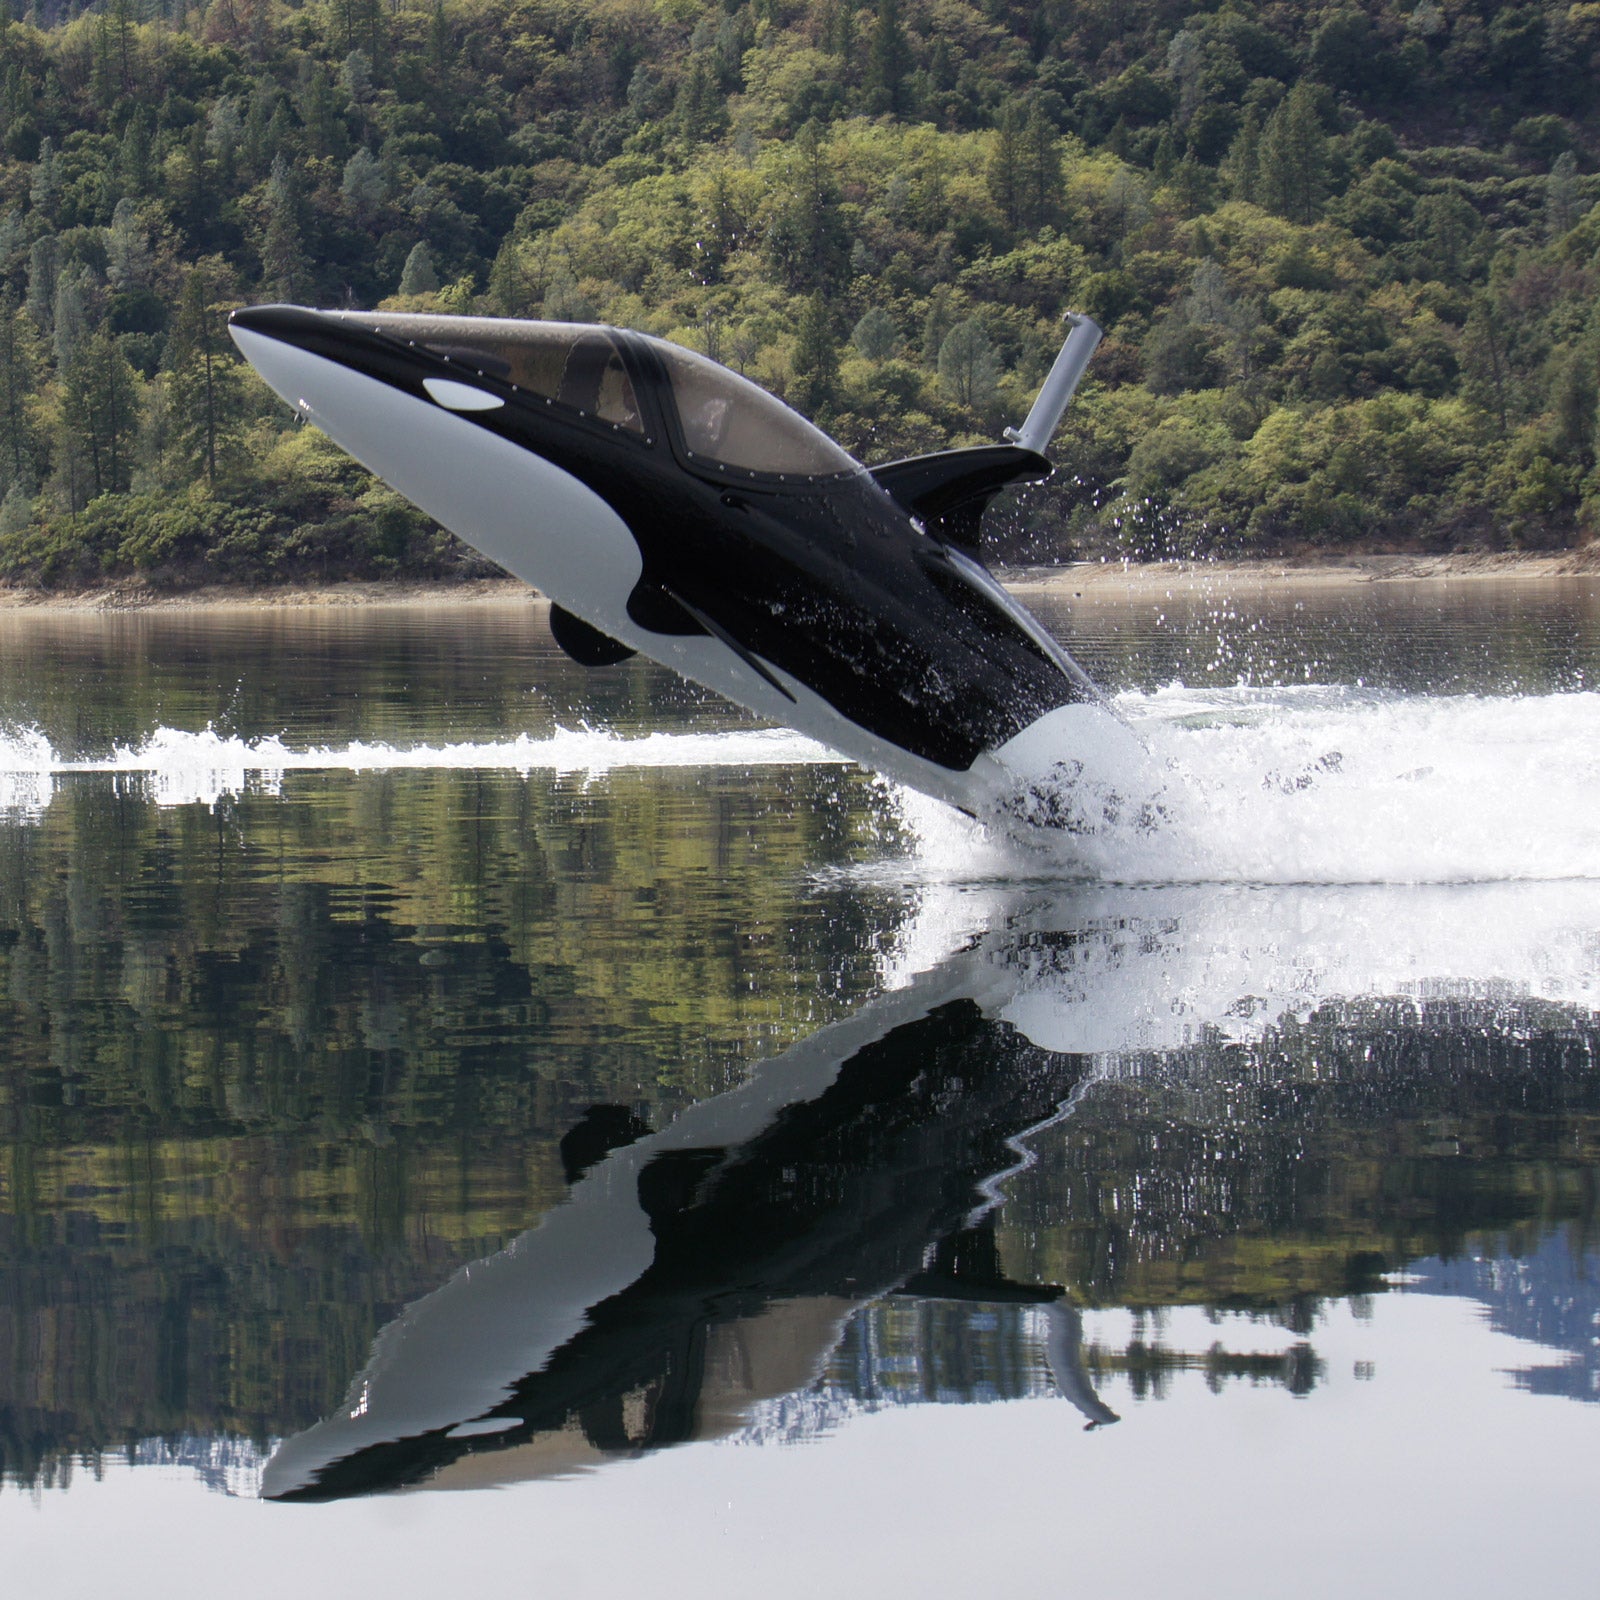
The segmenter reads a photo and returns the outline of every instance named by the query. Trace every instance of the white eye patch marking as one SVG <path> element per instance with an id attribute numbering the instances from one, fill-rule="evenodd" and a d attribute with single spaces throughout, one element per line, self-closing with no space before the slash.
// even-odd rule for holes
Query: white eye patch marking
<path id="1" fill-rule="evenodd" d="M 453 380 L 430 377 L 423 380 L 423 386 L 431 398 L 440 405 L 454 411 L 486 411 L 504 406 L 504 399 L 477 387 Z"/>

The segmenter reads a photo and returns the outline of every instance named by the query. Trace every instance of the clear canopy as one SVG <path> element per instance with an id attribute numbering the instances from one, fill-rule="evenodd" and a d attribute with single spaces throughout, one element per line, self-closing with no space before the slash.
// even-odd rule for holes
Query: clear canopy
<path id="1" fill-rule="evenodd" d="M 633 385 L 611 330 L 593 325 L 393 313 L 341 313 L 350 320 L 449 357 L 466 371 L 484 373 L 603 421 L 642 433 L 643 425 Z M 705 357 L 657 338 L 650 343 L 666 368 L 687 449 L 696 460 L 734 472 L 799 479 L 839 476 L 860 470 L 853 458 L 819 429 L 757 385 Z"/>
<path id="2" fill-rule="evenodd" d="M 468 370 L 495 376 L 521 389 L 575 409 L 585 415 L 641 433 L 643 426 L 634 388 L 612 335 L 602 327 L 564 323 L 385 313 L 351 313 L 351 320 L 448 357 Z"/>
<path id="3" fill-rule="evenodd" d="M 832 476 L 860 470 L 854 459 L 822 431 L 754 383 L 694 352 L 658 340 L 652 344 L 667 366 L 685 443 L 692 456 L 737 471 L 801 478 Z"/>

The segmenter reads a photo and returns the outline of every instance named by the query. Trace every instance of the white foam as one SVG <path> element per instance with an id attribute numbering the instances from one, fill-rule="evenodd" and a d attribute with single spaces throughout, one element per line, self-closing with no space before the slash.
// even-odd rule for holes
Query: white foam
<path id="1" fill-rule="evenodd" d="M 1177 779 L 1198 856 L 1187 877 L 1265 882 L 1485 882 L 1600 878 L 1600 695 L 1588 693 L 1525 697 L 1379 698 L 1356 691 L 1247 691 L 1205 696 L 1174 690 L 1130 701 L 1126 708 Z"/>
<path id="2" fill-rule="evenodd" d="M 159 805 L 210 804 L 243 793 L 278 793 L 286 772 L 315 770 L 374 771 L 429 769 L 510 771 L 525 776 L 537 771 L 596 776 L 627 768 L 755 767 L 843 763 L 843 758 L 804 736 L 782 729 L 740 729 L 717 733 L 654 733 L 633 739 L 593 728 L 559 729 L 544 737 L 523 735 L 511 740 L 406 746 L 357 741 L 345 745 L 292 748 L 276 737 L 245 740 L 208 729 L 193 732 L 161 727 L 137 744 L 118 746 L 102 758 L 62 759 L 35 728 L 0 733 L 0 814 L 36 816 L 46 808 L 61 777 L 89 773 L 124 774 L 137 781 L 141 792 Z"/>
<path id="3" fill-rule="evenodd" d="M 1147 815 L 1089 838 L 1037 829 L 985 828 L 913 797 L 900 797 L 905 832 L 915 841 L 904 858 L 879 864 L 869 874 L 925 884 L 1074 877 L 1133 883 L 1465 883 L 1600 879 L 1600 694 L 1580 693 L 1518 698 L 1401 698 L 1342 688 L 1191 690 L 1177 686 L 1154 693 L 1123 695 L 1116 703 L 1166 774 L 1162 826 L 1150 828 Z"/>
<path id="4" fill-rule="evenodd" d="M 895 797 L 906 847 L 860 874 L 902 884 L 955 886 L 1072 877 L 1135 883 L 1443 883 L 1600 879 L 1600 694 L 1582 693 L 1515 698 L 1390 698 L 1346 688 L 1192 690 L 1176 686 L 1153 693 L 1121 695 L 1117 703 L 1166 776 L 1163 825 L 1133 824 L 1086 840 L 1045 829 L 985 830 L 937 802 L 900 790 Z M 841 758 L 804 736 L 782 729 L 653 733 L 636 739 L 582 726 L 508 740 L 400 746 L 373 741 L 295 749 L 276 737 L 253 739 L 165 728 L 97 759 L 62 759 L 36 729 L 0 731 L 0 813 L 38 815 L 63 777 L 80 773 L 121 774 L 160 804 L 215 803 L 227 795 L 278 790 L 286 773 L 301 770 L 469 769 L 601 775 L 624 768 L 760 767 L 840 762 Z"/>

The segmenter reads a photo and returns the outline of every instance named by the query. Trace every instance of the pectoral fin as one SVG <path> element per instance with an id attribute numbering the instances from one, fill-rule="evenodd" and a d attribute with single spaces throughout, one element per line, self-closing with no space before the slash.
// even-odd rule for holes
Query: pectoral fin
<path id="1" fill-rule="evenodd" d="M 551 604 L 549 622 L 551 634 L 557 644 L 571 659 L 588 668 L 618 664 L 631 658 L 636 652 L 558 605 Z"/>

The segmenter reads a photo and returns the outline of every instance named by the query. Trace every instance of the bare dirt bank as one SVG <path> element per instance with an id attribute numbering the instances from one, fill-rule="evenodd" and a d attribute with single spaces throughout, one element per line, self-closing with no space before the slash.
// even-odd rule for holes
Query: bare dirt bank
<path id="1" fill-rule="evenodd" d="M 1024 595 L 1030 591 L 1068 592 L 1101 598 L 1139 598 L 1191 592 L 1214 594 L 1411 582 L 1541 581 L 1589 577 L 1600 581 L 1600 543 L 1574 551 L 1548 552 L 1463 553 L 1440 555 L 1355 555 L 1320 558 L 1074 564 L 1062 567 L 1015 569 L 1002 574 L 1008 587 Z"/>
<path id="2" fill-rule="evenodd" d="M 1107 598 L 1138 598 L 1186 592 L 1227 593 L 1379 583 L 1600 578 L 1600 542 L 1578 550 L 1543 553 L 1514 552 L 1431 555 L 1356 555 L 1310 558 L 1129 563 L 1088 562 L 1056 567 L 1008 569 L 1001 574 L 1008 587 L 1022 594 L 1041 590 Z M 75 593 L 0 586 L 0 611 L 89 612 L 297 609 L 330 609 L 369 606 L 461 606 L 541 600 L 537 592 L 517 579 L 506 578 L 444 583 L 395 579 L 253 589 L 221 586 L 175 592 L 130 582 Z"/>
<path id="3" fill-rule="evenodd" d="M 0 586 L 0 611 L 125 613 L 130 611 L 287 610 L 341 609 L 371 606 L 462 606 L 523 601 L 538 602 L 543 598 L 522 581 L 508 577 L 457 582 L 432 582 L 401 579 L 341 582 L 323 585 L 252 588 L 220 586 L 174 591 L 127 583 L 79 592 L 44 591 Z"/>

